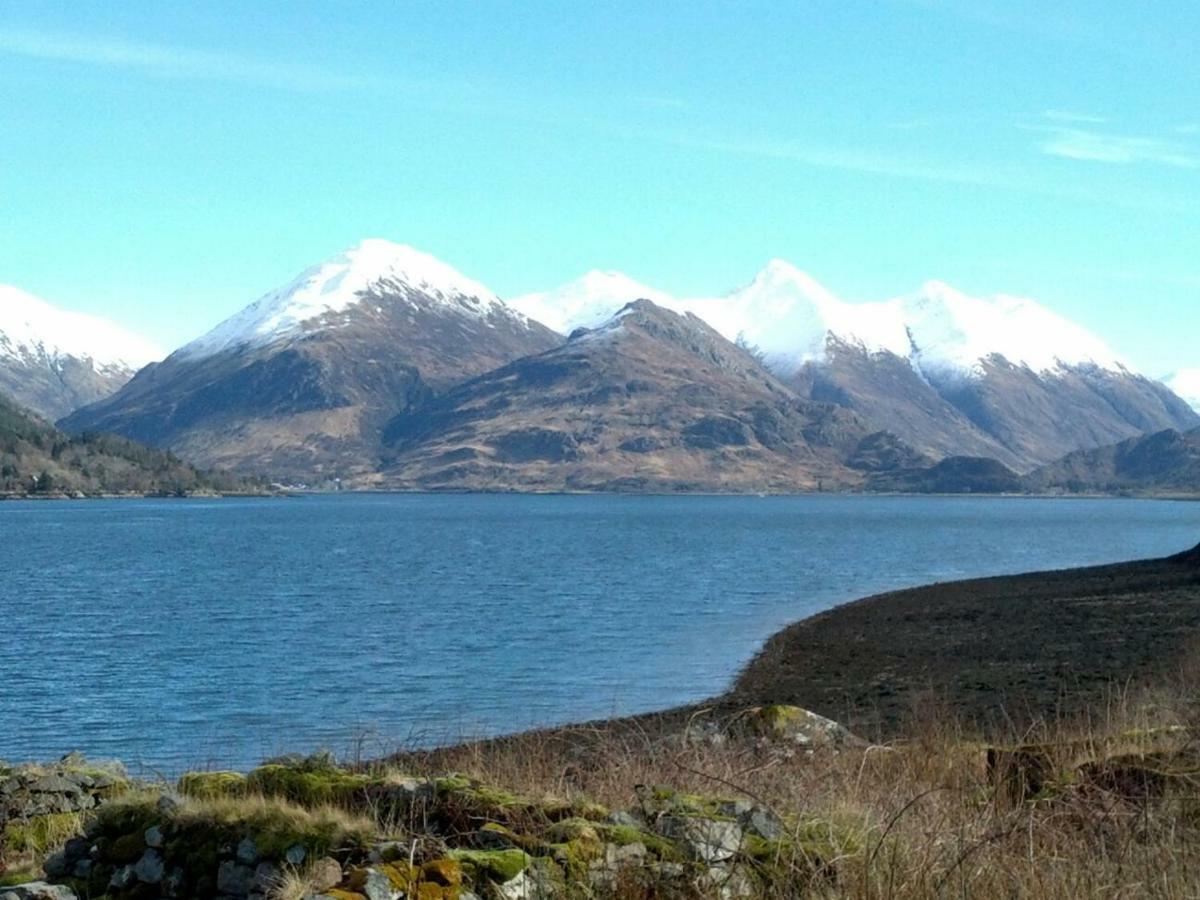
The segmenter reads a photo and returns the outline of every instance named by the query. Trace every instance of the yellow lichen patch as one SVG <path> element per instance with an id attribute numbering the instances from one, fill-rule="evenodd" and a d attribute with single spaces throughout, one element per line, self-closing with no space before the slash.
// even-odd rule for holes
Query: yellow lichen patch
<path id="1" fill-rule="evenodd" d="M 460 886 L 463 881 L 463 869 L 457 861 L 447 858 L 443 858 L 430 861 L 421 866 L 421 878 L 423 882 L 445 886 Z"/>

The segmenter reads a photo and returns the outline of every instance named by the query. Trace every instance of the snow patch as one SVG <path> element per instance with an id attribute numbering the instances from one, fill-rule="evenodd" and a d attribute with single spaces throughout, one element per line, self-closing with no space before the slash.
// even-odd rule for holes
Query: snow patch
<path id="1" fill-rule="evenodd" d="M 69 358 L 89 361 L 100 372 L 132 372 L 162 357 L 159 347 L 96 316 L 62 310 L 37 297 L 11 285 L 0 285 L 0 358 L 10 358 L 21 362 L 56 365 Z"/>
<path id="2" fill-rule="evenodd" d="M 415 307 L 432 305 L 486 321 L 496 314 L 506 316 L 528 326 L 526 318 L 508 308 L 492 291 L 434 257 L 408 246 L 379 239 L 368 239 L 322 263 L 306 270 L 286 285 L 267 294 L 202 337 L 183 347 L 178 354 L 190 357 L 209 356 L 237 346 L 263 346 L 301 333 L 324 317 L 348 313 L 374 289 L 404 296 Z M 339 322 L 326 323 L 336 327 L 351 320 L 346 316 Z"/>

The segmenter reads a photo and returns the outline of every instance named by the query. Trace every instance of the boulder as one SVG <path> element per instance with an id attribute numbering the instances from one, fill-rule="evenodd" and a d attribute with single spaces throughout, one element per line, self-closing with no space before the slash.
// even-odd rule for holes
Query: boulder
<path id="1" fill-rule="evenodd" d="M 134 866 L 134 873 L 138 881 L 147 884 L 158 884 L 164 879 L 166 867 L 164 859 L 157 849 L 148 849 Z"/>
<path id="2" fill-rule="evenodd" d="M 678 843 L 691 858 L 708 865 L 724 862 L 733 858 L 741 849 L 744 837 L 743 829 L 736 821 L 712 819 L 698 816 L 666 815 L 659 820 L 658 827 L 662 835 Z"/>

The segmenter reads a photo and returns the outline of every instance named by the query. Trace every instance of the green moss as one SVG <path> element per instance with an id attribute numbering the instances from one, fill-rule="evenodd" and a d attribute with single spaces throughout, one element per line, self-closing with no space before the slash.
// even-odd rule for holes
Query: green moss
<path id="1" fill-rule="evenodd" d="M 664 787 L 656 787 L 650 793 L 647 799 L 650 806 L 657 812 L 668 812 L 686 816 L 697 816 L 719 821 L 733 821 L 725 812 L 736 802 L 728 798 L 683 793 Z"/>
<path id="2" fill-rule="evenodd" d="M 684 860 L 684 855 L 680 848 L 671 841 L 659 835 L 632 826 L 622 825 L 601 824 L 595 826 L 603 842 L 622 846 L 626 846 L 639 843 L 646 847 L 647 851 L 661 860 L 676 862 Z"/>
<path id="3" fill-rule="evenodd" d="M 98 809 L 95 819 L 95 829 L 99 835 L 112 840 L 131 834 L 143 835 L 148 828 L 157 823 L 161 817 L 157 809 L 157 795 L 144 795 L 130 797 L 107 804 Z"/>
<path id="4" fill-rule="evenodd" d="M 833 875 L 837 862 L 847 857 L 862 855 L 867 844 L 866 828 L 853 824 L 823 819 L 810 818 L 796 823 L 778 840 L 766 840 L 754 834 L 746 834 L 742 852 L 753 861 L 760 879 L 769 885 L 780 885 L 790 883 L 800 871 L 807 877 Z"/>
<path id="5" fill-rule="evenodd" d="M 0 873 L 0 887 L 7 887 L 40 880 L 41 876 L 41 871 L 30 868 L 19 869 Z"/>
<path id="6" fill-rule="evenodd" d="M 146 849 L 144 836 L 142 832 L 123 835 L 112 841 L 107 850 L 106 857 L 111 862 L 123 864 L 133 863 L 141 857 Z"/>
<path id="7" fill-rule="evenodd" d="M 335 805 L 350 808 L 364 805 L 366 798 L 366 788 L 372 782 L 368 776 L 336 769 L 317 769 L 311 770 L 283 765 L 265 765 L 254 770 L 247 776 L 246 783 L 248 791 L 261 793 L 265 796 L 284 798 L 306 808 L 324 805 Z"/>
<path id="8" fill-rule="evenodd" d="M 485 851 L 469 850 L 451 850 L 448 855 L 462 866 L 464 872 L 474 880 L 484 878 L 499 885 L 514 879 L 529 866 L 532 860 L 530 856 L 521 849 L 511 849 Z"/>
<path id="9" fill-rule="evenodd" d="M 210 799 L 243 796 L 246 790 L 246 776 L 237 772 L 219 771 L 217 772 L 201 772 L 187 773 L 180 778 L 177 786 L 180 793 L 185 796 L 201 799 Z"/>

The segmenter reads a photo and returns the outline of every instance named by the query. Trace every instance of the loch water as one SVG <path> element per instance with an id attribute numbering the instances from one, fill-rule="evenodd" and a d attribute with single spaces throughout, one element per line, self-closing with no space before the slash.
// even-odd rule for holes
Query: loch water
<path id="1" fill-rule="evenodd" d="M 720 693 L 770 634 L 789 622 L 873 592 L 944 580 L 1173 554 L 1200 542 L 1200 504 L 1128 500 L 830 496 L 744 497 L 415 495 L 358 494 L 269 499 L 0 502 L 0 760 L 49 760 L 75 749 L 169 775 L 187 767 L 248 766 L 280 752 L 330 748 L 342 755 L 374 755 L 400 748 L 666 707 Z"/>

